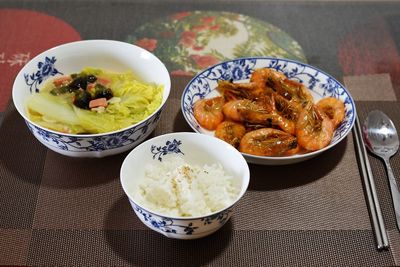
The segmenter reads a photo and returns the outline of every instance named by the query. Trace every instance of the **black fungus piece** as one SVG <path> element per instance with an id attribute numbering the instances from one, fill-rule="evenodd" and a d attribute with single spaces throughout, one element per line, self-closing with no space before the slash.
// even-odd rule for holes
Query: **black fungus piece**
<path id="1" fill-rule="evenodd" d="M 94 97 L 95 99 L 100 98 L 106 98 L 107 100 L 113 97 L 113 95 L 112 90 L 100 84 L 96 84 L 95 86 L 95 90 Z"/>
<path id="2" fill-rule="evenodd" d="M 68 86 L 72 91 L 79 90 L 77 89 L 81 88 L 85 90 L 86 90 L 88 82 L 86 76 L 79 76 L 77 77 L 71 81 L 71 82 Z"/>
<path id="3" fill-rule="evenodd" d="M 80 108 L 85 109 L 89 109 L 89 103 L 92 99 L 91 95 L 85 90 L 77 90 L 77 92 L 75 94 L 75 98 L 73 102 L 74 105 Z"/>
<path id="4" fill-rule="evenodd" d="M 87 82 L 90 83 L 94 83 L 97 79 L 98 78 L 94 75 L 88 75 L 87 78 Z"/>
<path id="5" fill-rule="evenodd" d="M 60 86 L 62 87 L 57 87 L 51 90 L 50 93 L 53 95 L 59 95 L 64 94 L 68 92 L 70 92 L 69 87 L 65 86 Z"/>

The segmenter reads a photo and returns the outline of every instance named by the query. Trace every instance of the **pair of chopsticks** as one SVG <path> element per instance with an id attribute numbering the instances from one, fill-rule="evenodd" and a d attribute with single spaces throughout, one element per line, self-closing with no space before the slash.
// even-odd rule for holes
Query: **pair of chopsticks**
<path id="1" fill-rule="evenodd" d="M 363 137 L 359 121 L 356 115 L 355 124 L 353 130 L 353 134 L 355 138 L 355 141 L 359 160 L 359 164 L 361 168 L 362 176 L 364 184 L 367 197 L 367 203 L 369 207 L 377 245 L 378 250 L 386 249 L 389 247 L 387 234 L 382 215 L 378 198 L 375 185 L 374 180 L 365 145 L 363 139 Z"/>

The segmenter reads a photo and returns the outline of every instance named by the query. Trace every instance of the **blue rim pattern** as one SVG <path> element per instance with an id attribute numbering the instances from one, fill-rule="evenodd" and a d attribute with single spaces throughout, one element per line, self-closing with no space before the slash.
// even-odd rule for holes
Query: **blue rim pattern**
<path id="1" fill-rule="evenodd" d="M 66 151 L 73 151 L 86 152 L 101 151 L 118 148 L 132 144 L 139 140 L 151 130 L 153 126 L 155 126 L 161 115 L 162 109 L 161 109 L 147 120 L 140 124 L 132 128 L 111 134 L 99 136 L 69 136 L 52 132 L 36 126 L 27 121 L 25 121 L 30 131 L 36 136 L 41 139 L 49 145 L 55 148 Z"/>
<path id="2" fill-rule="evenodd" d="M 156 215 L 152 215 L 152 213 L 148 212 L 144 209 L 140 207 L 130 200 L 130 202 L 133 206 L 135 212 L 142 218 L 146 225 L 158 231 L 180 235 L 194 235 L 198 234 L 198 228 L 200 227 L 193 224 L 193 219 L 184 219 L 186 218 L 178 219 L 170 218 Z M 218 224 L 221 226 L 227 222 L 231 215 L 233 211 L 232 209 L 227 209 L 220 212 L 200 219 L 200 223 L 204 225 Z"/>

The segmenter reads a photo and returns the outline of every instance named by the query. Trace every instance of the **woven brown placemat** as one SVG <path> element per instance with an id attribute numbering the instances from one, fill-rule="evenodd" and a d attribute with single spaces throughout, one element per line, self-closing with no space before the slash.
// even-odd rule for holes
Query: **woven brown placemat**
<path id="1" fill-rule="evenodd" d="M 289 166 L 264 166 L 250 165 L 251 181 L 248 192 L 235 208 L 235 212 L 230 222 L 214 235 L 200 240 L 188 241 L 171 240 L 146 228 L 133 213 L 119 183 L 119 169 L 125 154 L 99 159 L 79 159 L 69 158 L 47 150 L 30 134 L 25 124 L 11 104 L 5 115 L 5 120 L 0 130 L 1 153 L 0 170 L 2 177 L 0 181 L 1 196 L 0 232 L 7 237 L 7 243 L 15 247 L 12 251 L 6 246 L 0 247 L 0 264 L 57 265 L 96 265 L 173 266 L 202 265 L 218 266 L 225 265 L 235 266 L 264 265 L 272 266 L 293 265 L 306 266 L 395 265 L 391 251 L 377 252 L 356 161 L 351 134 L 335 148 L 315 158 L 303 163 Z M 386 223 L 390 230 L 395 226 L 384 173 L 379 167 L 380 162 L 371 160 L 373 168 L 377 170 L 377 184 Z M 372 107 L 382 108 L 398 123 L 400 118 L 396 103 L 369 103 L 358 103 L 360 116 Z M 171 129 L 167 122 L 171 117 L 176 118 L 172 130 L 176 127 L 184 127 L 179 108 L 171 101 L 169 116 L 163 116 L 158 131 Z M 396 158 L 393 166 L 400 166 Z M 98 167 L 106 165 L 106 169 Z"/>
<path id="2" fill-rule="evenodd" d="M 3 229 L 30 229 L 32 225 L 38 193 L 42 176 L 43 167 L 47 151 L 45 147 L 38 142 L 28 130 L 22 119 L 16 111 L 12 104 L 10 105 L 5 114 L 3 124 L 0 131 L 0 145 L 1 149 L 0 156 L 1 197 L 0 214 L 0 227 Z"/>
<path id="3" fill-rule="evenodd" d="M 380 253 L 372 253 L 368 248 L 373 245 L 373 238 L 370 231 L 243 231 L 231 231 L 229 224 L 213 235 L 199 240 L 187 241 L 168 239 L 152 231 L 127 230 L 102 231 L 80 230 L 38 230 L 33 232 L 32 245 L 29 254 L 28 265 L 58 265 L 69 266 L 73 265 L 114 266 L 128 265 L 137 266 L 389 266 L 394 264 L 388 251 Z"/>

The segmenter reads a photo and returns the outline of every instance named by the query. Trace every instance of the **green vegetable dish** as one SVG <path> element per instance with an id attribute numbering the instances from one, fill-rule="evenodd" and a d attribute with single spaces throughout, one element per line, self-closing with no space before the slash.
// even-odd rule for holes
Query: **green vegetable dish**
<path id="1" fill-rule="evenodd" d="M 60 76 L 46 82 L 39 94 L 34 94 L 28 99 L 26 107 L 28 116 L 32 121 L 45 128 L 69 134 L 93 134 L 109 132 L 121 129 L 142 121 L 150 115 L 161 105 L 163 96 L 163 86 L 152 83 L 144 83 L 138 80 L 132 72 L 116 73 L 100 69 L 86 67 L 78 74 Z"/>

